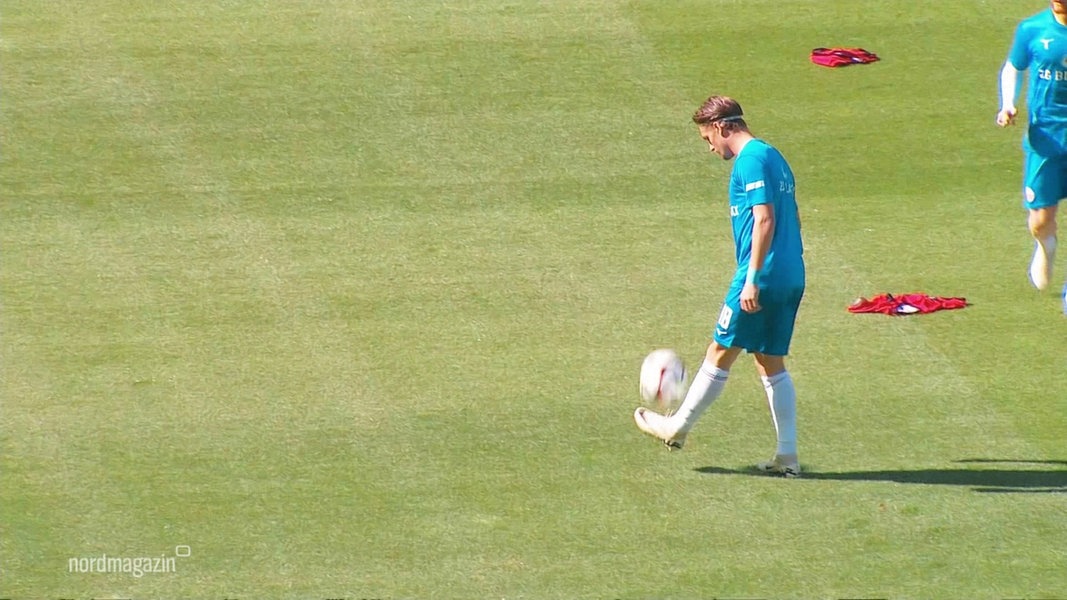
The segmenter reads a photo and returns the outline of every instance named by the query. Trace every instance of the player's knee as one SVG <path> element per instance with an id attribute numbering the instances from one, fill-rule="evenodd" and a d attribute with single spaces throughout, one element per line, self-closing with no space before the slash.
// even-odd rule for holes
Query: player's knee
<path id="1" fill-rule="evenodd" d="M 761 376 L 771 377 L 780 373 L 786 370 L 785 365 L 785 357 L 761 353 L 754 353 L 754 357 L 758 367 Z"/>
<path id="2" fill-rule="evenodd" d="M 706 356 L 708 362 L 721 369 L 725 370 L 729 370 L 742 350 L 741 348 L 723 346 L 720 342 L 712 341 L 708 348 Z"/>
<path id="3" fill-rule="evenodd" d="M 1042 240 L 1052 236 L 1056 235 L 1056 227 L 1054 222 L 1043 222 L 1037 223 L 1031 222 L 1029 229 L 1031 236 L 1035 239 Z"/>
<path id="4" fill-rule="evenodd" d="M 1051 211 L 1043 209 L 1031 210 L 1028 220 L 1029 231 L 1035 239 L 1043 239 L 1056 233 L 1056 228 L 1055 213 Z"/>

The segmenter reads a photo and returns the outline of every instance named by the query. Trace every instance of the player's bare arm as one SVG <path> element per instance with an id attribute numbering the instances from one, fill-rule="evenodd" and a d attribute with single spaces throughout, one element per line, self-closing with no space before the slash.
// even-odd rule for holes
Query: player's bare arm
<path id="1" fill-rule="evenodd" d="M 741 306 L 744 311 L 751 313 L 760 311 L 759 297 L 759 289 L 755 281 L 755 275 L 762 270 L 772 241 L 775 224 L 775 217 L 773 207 L 767 203 L 753 206 L 753 222 L 752 243 L 749 267 L 750 276 L 743 289 L 740 298 Z"/>

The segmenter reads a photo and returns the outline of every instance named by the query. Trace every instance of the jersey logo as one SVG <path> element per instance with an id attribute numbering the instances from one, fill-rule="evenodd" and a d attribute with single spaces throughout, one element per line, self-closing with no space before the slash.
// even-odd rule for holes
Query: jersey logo
<path id="1" fill-rule="evenodd" d="M 763 188 L 764 187 L 764 183 L 763 179 L 758 181 L 746 184 L 745 188 L 745 192 L 747 192 Z"/>
<path id="2" fill-rule="evenodd" d="M 739 216 L 739 207 L 735 205 L 731 205 L 730 208 L 730 213 L 731 217 L 735 217 Z"/>
<path id="3" fill-rule="evenodd" d="M 1053 39 L 1055 38 L 1046 38 L 1039 40 L 1043 45 L 1045 50 L 1049 50 L 1050 43 L 1055 40 Z"/>

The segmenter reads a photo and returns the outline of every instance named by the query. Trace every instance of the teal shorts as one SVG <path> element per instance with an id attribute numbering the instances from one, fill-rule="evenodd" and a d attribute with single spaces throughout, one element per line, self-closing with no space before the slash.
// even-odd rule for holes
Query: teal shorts
<path id="1" fill-rule="evenodd" d="M 1028 209 L 1037 209 L 1055 206 L 1063 199 L 1067 197 L 1067 156 L 1045 157 L 1030 151 L 1025 151 L 1024 172 L 1023 205 Z"/>
<path id="2" fill-rule="evenodd" d="M 741 286 L 732 286 L 727 294 L 714 329 L 713 339 L 719 344 L 725 347 L 739 347 L 751 352 L 755 352 L 776 356 L 784 356 L 788 354 L 797 314 L 804 292 L 804 288 L 776 289 L 761 289 L 759 299 L 761 310 L 755 313 L 745 313 L 740 306 Z"/>

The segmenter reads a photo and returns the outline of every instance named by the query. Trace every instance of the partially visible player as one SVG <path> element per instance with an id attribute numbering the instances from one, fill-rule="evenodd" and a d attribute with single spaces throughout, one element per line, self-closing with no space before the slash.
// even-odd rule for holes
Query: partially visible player
<path id="1" fill-rule="evenodd" d="M 1003 127 L 1014 125 L 1017 112 L 1015 101 L 1020 87 L 1018 77 L 1021 72 L 1029 71 L 1026 100 L 1028 126 L 1023 142 L 1023 203 L 1027 210 L 1029 231 L 1036 243 L 1029 271 L 1030 282 L 1039 290 L 1045 290 L 1051 281 L 1057 242 L 1056 212 L 1059 204 L 1067 195 L 1067 0 L 1051 0 L 1049 8 L 1025 19 L 1017 26 L 1009 53 L 1000 75 L 1001 107 L 996 118 L 997 125 Z"/>
<path id="2" fill-rule="evenodd" d="M 730 369 L 743 350 L 752 353 L 765 388 L 777 437 L 776 453 L 769 462 L 759 464 L 761 469 L 793 478 L 800 474 L 797 452 L 796 417 L 796 390 L 784 363 L 791 342 L 795 320 L 805 286 L 805 270 L 793 171 L 779 151 L 751 133 L 736 100 L 723 96 L 712 96 L 694 113 L 693 120 L 710 150 L 725 160 L 734 159 L 729 186 L 729 210 L 734 238 L 737 269 L 714 327 L 713 339 L 678 412 L 667 417 L 642 407 L 634 412 L 635 423 L 642 431 L 662 440 L 669 448 L 681 449 L 692 426 L 723 391 Z"/>

